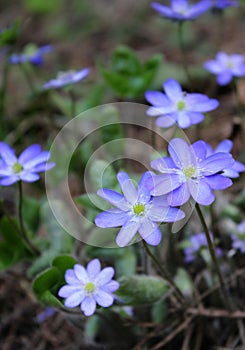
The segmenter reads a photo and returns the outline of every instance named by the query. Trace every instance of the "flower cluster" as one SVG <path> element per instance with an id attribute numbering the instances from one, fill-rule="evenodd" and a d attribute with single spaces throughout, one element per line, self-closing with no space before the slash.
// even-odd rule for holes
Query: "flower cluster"
<path id="1" fill-rule="evenodd" d="M 114 300 L 113 292 L 115 292 L 119 287 L 119 283 L 111 278 L 114 276 L 114 269 L 111 267 L 107 267 L 101 270 L 101 263 L 97 258 L 89 262 L 86 269 L 79 264 L 75 264 L 74 269 L 68 269 L 65 273 L 65 280 L 67 284 L 62 287 L 61 288 L 58 293 L 59 296 L 65 299 L 64 305 L 69 308 L 73 308 L 80 305 L 81 311 L 87 316 L 91 316 L 96 311 L 96 304 L 102 307 L 108 307 L 112 305 Z"/>
<path id="2" fill-rule="evenodd" d="M 19 157 L 16 157 L 14 150 L 5 143 L 4 142 L 0 142 L 0 185 L 5 186 L 9 186 L 18 181 L 33 182 L 37 181 L 41 177 L 37 174 L 41 172 L 47 171 L 54 167 L 55 163 L 47 163 L 50 157 L 50 152 L 41 150 L 41 146 L 37 144 L 32 145 L 27 148 L 21 153 Z"/>
<path id="3" fill-rule="evenodd" d="M 147 111 L 148 116 L 157 116 L 156 125 L 163 128 L 169 127 L 177 123 L 180 128 L 186 128 L 194 124 L 197 124 L 203 121 L 204 117 L 203 113 L 211 111 L 218 107 L 219 103 L 216 99 L 209 99 L 206 95 L 198 93 L 187 93 L 183 91 L 179 83 L 173 79 L 169 79 L 163 83 L 163 87 L 165 91 L 165 94 L 157 91 L 147 91 L 145 95 L 147 101 L 153 105 Z"/>

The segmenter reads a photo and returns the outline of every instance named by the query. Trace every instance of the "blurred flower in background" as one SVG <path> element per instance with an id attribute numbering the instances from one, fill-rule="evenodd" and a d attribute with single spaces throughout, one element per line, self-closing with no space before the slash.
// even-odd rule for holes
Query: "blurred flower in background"
<path id="1" fill-rule="evenodd" d="M 46 89 L 53 89 L 60 88 L 64 87 L 68 85 L 77 83 L 82 80 L 86 78 L 90 72 L 90 68 L 86 68 L 78 71 L 70 70 L 66 72 L 59 72 L 56 79 L 53 79 L 43 85 L 43 88 Z"/>
<path id="2" fill-rule="evenodd" d="M 232 248 L 236 250 L 240 250 L 241 253 L 245 253 L 245 220 L 238 225 L 237 226 L 237 231 L 231 235 L 232 243 Z"/>
<path id="3" fill-rule="evenodd" d="M 39 49 L 36 45 L 30 44 L 26 46 L 26 47 L 21 54 L 14 54 L 10 56 L 10 63 L 15 64 L 19 64 L 23 63 L 28 62 L 36 66 L 39 66 L 43 64 L 43 55 L 52 51 L 53 49 L 51 45 L 47 45 L 41 46 Z"/>

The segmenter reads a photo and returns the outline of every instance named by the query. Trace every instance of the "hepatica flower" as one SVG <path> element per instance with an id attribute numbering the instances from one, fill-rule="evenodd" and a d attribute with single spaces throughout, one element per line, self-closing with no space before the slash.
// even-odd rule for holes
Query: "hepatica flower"
<path id="1" fill-rule="evenodd" d="M 156 125 L 164 128 L 169 127 L 177 123 L 182 128 L 186 128 L 194 124 L 200 123 L 204 118 L 204 112 L 208 112 L 213 110 L 218 107 L 219 103 L 216 99 L 209 99 L 206 95 L 198 93 L 185 93 L 178 82 L 173 79 L 168 79 L 163 85 L 164 93 L 157 91 L 147 91 L 145 95 L 147 101 L 153 105 L 147 111 L 148 116 L 157 116 Z"/>
<path id="2" fill-rule="evenodd" d="M 88 75 L 90 71 L 90 69 L 88 68 L 83 69 L 78 71 L 71 70 L 66 72 L 59 72 L 56 79 L 53 79 L 43 85 L 43 88 L 46 89 L 50 89 L 61 88 L 71 84 L 74 84 L 86 78 Z"/>
<path id="3" fill-rule="evenodd" d="M 191 236 L 189 242 L 189 246 L 184 248 L 185 261 L 188 263 L 190 263 L 195 260 L 195 258 L 196 254 L 202 250 L 204 247 L 204 250 L 208 246 L 206 237 L 205 233 L 202 232 Z M 221 249 L 217 247 L 216 249 L 216 253 L 219 257 L 220 256 L 222 255 L 222 251 Z M 211 238 L 213 241 L 213 238 L 211 234 Z"/>
<path id="4" fill-rule="evenodd" d="M 176 138 L 170 141 L 168 149 L 170 156 L 157 159 L 151 162 L 151 166 L 162 174 L 153 177 L 153 185 L 150 181 L 147 186 L 152 187 L 151 195 L 158 196 L 168 194 L 168 203 L 173 206 L 178 206 L 187 202 L 192 197 L 198 203 L 202 205 L 210 205 L 216 198 L 211 190 L 221 190 L 231 186 L 232 181 L 219 173 L 224 170 L 233 166 L 234 160 L 230 154 L 225 152 L 220 152 L 207 156 L 207 146 L 205 142 L 200 140 L 190 146 L 184 139 Z"/>
<path id="5" fill-rule="evenodd" d="M 16 157 L 14 150 L 5 143 L 0 141 L 0 155 L 1 159 L 0 168 L 0 185 L 4 186 L 8 186 L 18 181 L 33 182 L 37 181 L 40 177 L 38 173 L 42 172 L 47 171 L 54 167 L 55 163 L 47 163 L 50 157 L 50 152 L 41 150 L 41 146 L 37 144 L 32 145 L 27 148 L 21 153 L 19 157 Z"/>
<path id="6" fill-rule="evenodd" d="M 114 276 L 114 269 L 111 267 L 107 267 L 101 270 L 101 265 L 99 259 L 95 259 L 89 262 L 86 269 L 79 264 L 75 264 L 73 269 L 68 269 L 65 274 L 65 280 L 67 284 L 60 289 L 58 293 L 59 296 L 65 299 L 64 305 L 69 308 L 73 308 L 80 305 L 81 311 L 87 316 L 91 316 L 96 311 L 96 304 L 106 308 L 112 305 L 114 300 L 113 292 L 119 288 L 119 283 L 111 278 Z"/>
<path id="7" fill-rule="evenodd" d="M 45 45 L 38 48 L 34 45 L 28 45 L 22 54 L 14 54 L 10 56 L 10 62 L 13 64 L 18 64 L 26 62 L 29 62 L 34 65 L 39 66 L 43 63 L 43 55 L 52 51 L 52 46 L 50 45 Z"/>
<path id="8" fill-rule="evenodd" d="M 238 250 L 240 250 L 241 253 L 245 253 L 245 221 L 244 219 L 237 227 L 237 232 L 232 234 L 231 237 L 232 241 L 232 245 L 233 249 Z"/>
<path id="9" fill-rule="evenodd" d="M 207 146 L 207 155 L 209 156 L 216 153 L 221 152 L 230 153 L 231 149 L 232 149 L 233 143 L 231 140 L 226 139 L 221 142 L 218 145 L 213 151 L 212 147 L 208 144 L 206 144 Z M 221 175 L 231 178 L 238 178 L 240 172 L 244 172 L 245 170 L 245 165 L 238 161 L 235 161 L 231 167 L 227 169 L 224 169 Z"/>
<path id="10" fill-rule="evenodd" d="M 202 0 L 195 4 L 190 4 L 189 0 L 171 0 L 170 2 L 170 6 L 168 7 L 156 2 L 153 2 L 151 6 L 154 9 L 166 18 L 178 21 L 182 21 L 193 20 L 195 19 L 208 10 L 211 6 L 211 1 L 209 0 Z"/>
<path id="11" fill-rule="evenodd" d="M 136 189 L 132 181 L 125 172 L 120 172 L 117 176 L 123 195 L 110 189 L 103 188 L 98 191 L 98 195 L 103 198 L 115 207 L 109 210 L 103 212 L 98 215 L 95 220 L 96 225 L 103 228 L 118 227 L 122 226 L 116 238 L 116 243 L 121 247 L 126 246 L 133 238 L 138 231 L 140 235 L 149 245 L 158 245 L 161 239 L 161 232 L 158 226 L 158 223 L 167 222 L 174 222 L 183 218 L 184 217 L 184 213 L 176 208 L 170 208 L 166 200 L 166 196 L 161 196 L 157 198 L 153 198 L 150 193 L 150 191 L 146 186 L 146 182 L 152 179 L 153 173 L 147 172 L 143 174 L 138 185 L 138 189 Z"/>
<path id="12" fill-rule="evenodd" d="M 211 73 L 216 75 L 217 77 L 217 81 L 219 85 L 226 85 L 231 82 L 234 77 L 241 77 L 245 76 L 245 59 L 243 55 L 237 54 L 231 54 L 229 55 L 224 52 L 218 52 L 214 60 L 210 60 L 208 61 L 204 64 L 204 68 L 210 72 Z"/>
<path id="13" fill-rule="evenodd" d="M 213 0 L 212 5 L 213 8 L 215 9 L 222 10 L 228 7 L 235 7 L 239 6 L 239 1 L 235 0 Z"/>

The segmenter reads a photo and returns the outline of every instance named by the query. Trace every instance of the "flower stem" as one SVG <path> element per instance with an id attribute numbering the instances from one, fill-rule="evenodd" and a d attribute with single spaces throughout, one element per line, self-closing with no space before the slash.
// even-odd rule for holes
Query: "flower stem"
<path id="1" fill-rule="evenodd" d="M 23 207 L 23 195 L 22 182 L 18 180 L 19 199 L 18 204 L 18 216 L 20 227 L 20 233 L 23 240 L 34 255 L 40 255 L 40 253 L 38 249 L 32 244 L 27 235 L 26 230 L 24 225 L 22 209 Z"/>
<path id="2" fill-rule="evenodd" d="M 171 288 L 173 288 L 174 291 L 179 302 L 183 304 L 184 302 L 185 304 L 185 299 L 182 293 L 170 276 L 163 266 L 160 264 L 158 260 L 148 247 L 147 243 L 143 240 L 143 245 L 146 252 L 152 260 L 156 266 L 160 273 L 163 278 Z"/>
<path id="3" fill-rule="evenodd" d="M 0 117 L 1 122 L 0 127 L 0 136 L 2 140 L 4 139 L 6 135 L 5 134 L 6 130 L 5 125 L 5 103 L 7 88 L 8 77 L 9 69 L 10 64 L 9 66 L 8 56 L 5 60 L 3 68 L 2 77 L 2 84 L 0 92 L 0 113 L 1 119 Z"/>
<path id="4" fill-rule="evenodd" d="M 184 42 L 183 37 L 183 22 L 179 21 L 178 26 L 178 37 L 180 49 L 181 50 L 182 60 L 183 68 L 188 82 L 191 83 L 192 83 L 192 79 L 189 70 L 187 60 L 186 51 Z"/>
<path id="5" fill-rule="evenodd" d="M 27 84 L 29 87 L 31 93 L 34 94 L 35 94 L 35 89 L 30 76 L 27 68 L 29 68 L 24 65 L 26 64 L 20 63 L 19 65 L 20 69 L 26 80 Z"/>
<path id="6" fill-rule="evenodd" d="M 208 246 L 209 251 L 216 270 L 219 280 L 223 298 L 227 305 L 231 307 L 231 301 L 230 296 L 228 293 L 224 279 L 221 272 L 216 254 L 214 242 L 212 241 L 207 225 L 200 207 L 198 203 L 196 203 L 196 210 L 204 230 L 205 235 L 207 240 Z"/>

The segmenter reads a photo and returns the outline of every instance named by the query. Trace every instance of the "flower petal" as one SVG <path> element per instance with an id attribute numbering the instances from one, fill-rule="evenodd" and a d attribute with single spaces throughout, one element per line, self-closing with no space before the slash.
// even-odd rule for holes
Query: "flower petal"
<path id="1" fill-rule="evenodd" d="M 87 296 L 83 301 L 81 304 L 81 309 L 84 313 L 86 316 L 90 316 L 95 313 L 96 307 L 96 303 L 93 297 L 91 296 Z"/>
<path id="2" fill-rule="evenodd" d="M 190 193 L 188 185 L 188 183 L 186 182 L 179 187 L 173 191 L 168 195 L 168 201 L 169 205 L 174 206 L 180 206 L 187 202 L 188 201 L 190 197 Z"/>
<path id="3" fill-rule="evenodd" d="M 116 238 L 116 242 L 118 246 L 123 247 L 129 244 L 129 243 L 132 239 L 138 230 L 140 225 L 140 223 L 139 222 L 129 221 L 122 227 L 118 234 Z"/>
<path id="4" fill-rule="evenodd" d="M 153 196 L 157 196 L 166 194 L 172 191 L 182 185 L 183 181 L 179 175 L 177 174 L 163 174 L 159 175 L 156 175 L 153 179 L 153 187 L 154 187 L 151 193 Z"/>
<path id="5" fill-rule="evenodd" d="M 107 228 L 118 227 L 123 226 L 128 219 L 131 212 L 125 212 L 119 209 L 113 209 L 115 208 L 108 210 L 101 213 L 97 215 L 97 217 L 95 219 L 95 223 L 98 227 Z"/>
<path id="6" fill-rule="evenodd" d="M 215 200 L 215 196 L 214 196 L 210 187 L 203 181 L 199 181 L 199 183 L 195 183 L 194 181 L 189 181 L 188 183 L 190 192 L 192 196 L 196 202 L 202 205 L 209 205 Z"/>
<path id="7" fill-rule="evenodd" d="M 183 92 L 181 87 L 179 83 L 174 79 L 171 78 L 167 80 L 163 84 L 165 92 L 167 96 L 171 101 L 175 103 L 183 97 Z"/>
<path id="8" fill-rule="evenodd" d="M 4 186 L 8 186 L 11 185 L 16 182 L 20 180 L 19 176 L 14 175 L 10 175 L 12 176 L 2 178 L 1 180 L 0 178 L 0 185 Z"/>
<path id="9" fill-rule="evenodd" d="M 121 187 L 123 193 L 126 199 L 130 204 L 134 204 L 137 201 L 138 195 L 137 191 L 132 181 L 128 176 L 126 173 L 121 172 L 117 174 L 117 177 Z"/>
<path id="10" fill-rule="evenodd" d="M 113 296 L 110 294 L 102 290 L 99 290 L 94 296 L 97 303 L 98 304 L 103 307 L 108 307 L 112 305 L 114 300 Z"/>
<path id="11" fill-rule="evenodd" d="M 231 168 L 234 164 L 234 158 L 230 155 L 232 154 L 219 152 L 219 153 L 212 154 L 211 156 L 207 157 L 204 161 L 200 163 L 200 166 L 202 170 L 202 174 L 207 176 L 212 175 L 224 169 Z"/>
<path id="12" fill-rule="evenodd" d="M 73 295 L 74 294 L 76 294 L 82 292 L 81 287 L 82 286 L 74 286 L 68 285 L 64 285 L 58 292 L 58 296 L 65 298 L 67 298 Z"/>
<path id="13" fill-rule="evenodd" d="M 73 308 L 78 306 L 84 300 L 85 296 L 85 292 L 81 290 L 78 292 L 76 292 L 74 293 L 65 300 L 64 304 L 66 307 Z"/>
<path id="14" fill-rule="evenodd" d="M 231 186 L 232 185 L 232 181 L 228 178 L 224 176 L 217 174 L 218 175 L 209 176 L 205 177 L 202 181 L 203 181 L 207 184 L 214 190 L 222 190 L 227 188 Z"/>
<path id="15" fill-rule="evenodd" d="M 196 160 L 193 152 L 188 144 L 185 140 L 178 138 L 176 138 L 171 140 L 169 144 L 168 149 L 173 161 L 179 168 L 186 167 L 191 166 L 189 165 L 195 164 Z"/>
<path id="16" fill-rule="evenodd" d="M 115 291 L 119 288 L 120 284 L 116 281 L 113 280 L 111 281 L 104 286 L 103 285 L 103 290 L 110 292 L 114 292 Z"/>
<path id="17" fill-rule="evenodd" d="M 44 163 L 48 161 L 51 155 L 50 156 L 50 152 L 46 151 L 42 151 L 40 154 L 33 158 L 28 161 L 24 164 L 23 165 L 26 170 L 29 169 L 30 169 L 42 163 Z"/>
<path id="18" fill-rule="evenodd" d="M 22 165 L 31 160 L 41 153 L 41 146 L 38 144 L 34 144 L 25 149 L 20 155 L 18 159 L 18 162 Z"/>
<path id="19" fill-rule="evenodd" d="M 87 273 L 85 268 L 82 266 L 78 264 L 75 264 L 74 267 L 74 272 L 76 276 L 81 282 L 85 283 L 89 281 Z"/>
<path id="20" fill-rule="evenodd" d="M 97 191 L 97 195 L 101 197 L 105 200 L 107 201 L 114 206 L 124 211 L 128 211 L 130 209 L 130 205 L 125 199 L 123 195 L 117 192 L 110 189 L 102 188 Z"/>
<path id="21" fill-rule="evenodd" d="M 73 285 L 80 285 L 81 283 L 80 281 L 76 276 L 73 269 L 68 269 L 67 271 L 66 269 L 65 276 L 65 280 L 68 284 Z"/>
<path id="22" fill-rule="evenodd" d="M 29 172 L 23 172 L 23 173 L 21 172 L 19 176 L 22 181 L 28 182 L 32 183 L 30 182 L 34 182 L 40 179 L 40 176 L 37 174 Z"/>
<path id="23" fill-rule="evenodd" d="M 95 279 L 98 274 L 99 276 L 99 274 L 101 270 L 101 264 L 99 260 L 100 259 L 93 259 L 93 260 L 89 262 L 86 269 L 87 271 L 88 276 L 90 280 L 94 280 Z"/>
<path id="24" fill-rule="evenodd" d="M 96 283 L 100 286 L 101 286 L 107 283 L 111 280 L 114 275 L 115 272 L 113 268 L 111 267 L 106 267 L 99 273 L 96 279 Z"/>
<path id="25" fill-rule="evenodd" d="M 5 143 L 4 142 L 0 142 L 0 155 L 2 159 L 3 159 L 5 163 L 9 165 L 13 165 L 17 162 L 17 158 L 16 158 L 14 150 L 9 146 Z"/>
<path id="26" fill-rule="evenodd" d="M 161 240 L 162 237 L 161 232 L 157 224 L 148 219 L 146 219 L 142 224 L 139 229 L 139 232 L 142 238 L 149 244 L 154 245 L 154 246 L 159 244 Z"/>
<path id="27" fill-rule="evenodd" d="M 170 117 L 171 116 L 165 115 L 167 116 L 161 116 L 156 119 L 156 124 L 157 126 L 162 128 L 166 128 L 170 127 L 176 123 L 176 120 L 175 119 Z"/>

